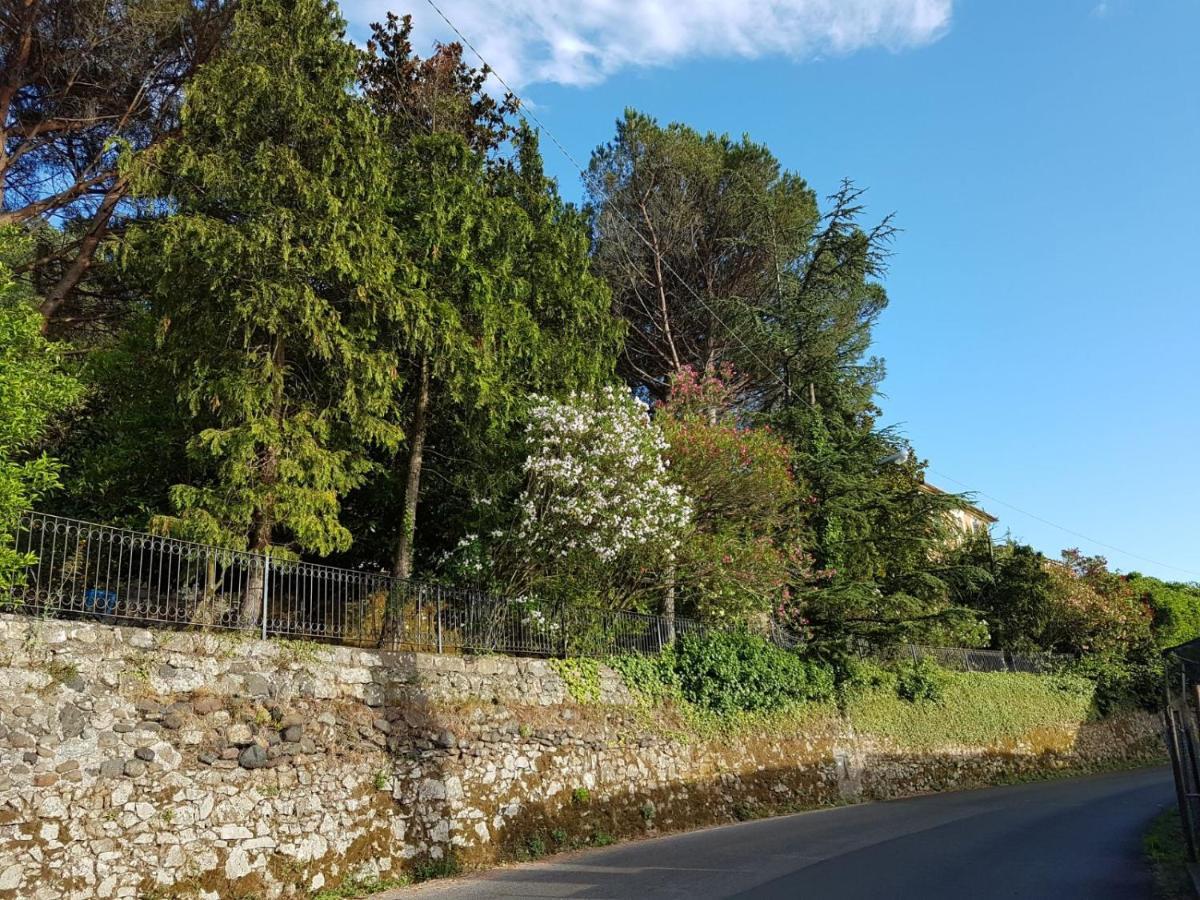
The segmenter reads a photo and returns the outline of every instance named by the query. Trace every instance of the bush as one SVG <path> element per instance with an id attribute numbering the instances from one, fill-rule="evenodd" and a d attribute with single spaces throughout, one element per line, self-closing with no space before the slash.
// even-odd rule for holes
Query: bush
<path id="1" fill-rule="evenodd" d="M 672 647 L 668 647 L 656 655 L 631 654 L 612 657 L 607 661 L 609 666 L 621 676 L 626 686 L 642 698 L 650 707 L 663 701 L 681 699 L 678 675 L 675 670 L 676 657 Z"/>
<path id="2" fill-rule="evenodd" d="M 26 285 L 15 280 L 7 260 L 18 257 L 26 249 L 22 238 L 10 229 L 0 229 L 0 418 L 0 590 L 6 589 L 33 557 L 16 551 L 12 534 L 22 512 L 38 503 L 47 493 L 59 485 L 59 464 L 40 450 L 51 421 L 76 401 L 80 392 L 79 383 L 66 372 L 62 345 L 48 341 L 41 333 L 42 320 Z"/>
<path id="3" fill-rule="evenodd" d="M 1163 680 L 1162 660 L 1157 653 L 1148 650 L 1125 657 L 1106 655 L 1082 656 L 1070 669 L 1071 673 L 1088 679 L 1094 683 L 1096 712 L 1100 717 L 1126 709 L 1160 710 L 1162 706 Z"/>
<path id="4" fill-rule="evenodd" d="M 898 698 L 910 702 L 928 701 L 936 702 L 941 700 L 949 679 L 948 674 L 927 657 L 914 660 L 906 660 L 897 666 L 895 687 Z"/>
<path id="5" fill-rule="evenodd" d="M 799 703 L 832 699 L 834 691 L 834 680 L 831 668 L 801 658 L 795 653 L 778 647 L 759 636 L 742 631 L 683 636 L 675 650 L 675 669 L 682 697 L 689 702 L 718 713 L 773 710 Z"/>

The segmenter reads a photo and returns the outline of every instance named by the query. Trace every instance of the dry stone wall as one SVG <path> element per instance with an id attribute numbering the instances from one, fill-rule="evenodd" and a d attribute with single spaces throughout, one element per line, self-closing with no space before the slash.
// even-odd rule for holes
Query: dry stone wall
<path id="1" fill-rule="evenodd" d="M 651 720 L 614 672 L 601 668 L 600 703 L 577 704 L 553 664 L 542 660 L 402 654 L 245 639 L 235 635 L 155 632 L 84 622 L 39 622 L 0 615 L 0 898 L 307 896 L 346 879 L 482 863 L 585 841 L 594 842 L 804 807 L 979 784 L 1054 767 L 1132 762 L 1156 751 L 1158 725 L 1152 716 L 1132 716 L 1039 739 L 1060 749 L 951 747 L 918 756 L 861 736 L 837 718 L 814 721 L 794 734 L 685 741 Z"/>

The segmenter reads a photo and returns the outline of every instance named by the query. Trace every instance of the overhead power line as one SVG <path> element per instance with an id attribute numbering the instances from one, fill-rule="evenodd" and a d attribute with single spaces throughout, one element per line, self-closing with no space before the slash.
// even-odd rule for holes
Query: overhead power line
<path id="1" fill-rule="evenodd" d="M 451 21 L 434 0 L 426 0 L 429 5 L 455 34 L 464 45 L 471 50 L 480 61 L 509 93 L 518 100 L 521 109 L 549 138 L 562 155 L 574 166 L 581 178 L 601 196 L 608 198 L 608 193 L 603 184 L 589 173 L 557 137 L 524 102 L 520 94 L 508 84 L 498 71 L 484 58 L 480 52 L 457 26 Z M 648 238 L 617 208 L 610 206 L 611 211 L 638 236 L 665 270 L 673 276 L 725 331 L 739 345 L 787 392 L 788 387 L 783 380 L 717 313 L 704 299 L 670 264 Z M 795 394 L 804 402 L 815 408 L 802 394 Z"/>
<path id="2" fill-rule="evenodd" d="M 609 194 L 604 185 L 590 174 L 554 133 L 523 100 L 521 96 L 486 59 L 470 40 L 442 10 L 434 0 L 425 0 L 434 11 L 509 93 L 516 98 L 523 112 L 550 140 L 558 150 L 574 167 L 584 181 L 599 195 L 607 198 Z M 659 251 L 619 209 L 612 207 L 613 213 L 637 235 L 659 262 L 742 348 L 786 391 L 788 387 L 775 371 L 727 324 L 705 300 L 670 264 Z M 1029 512 L 983 492 L 972 492 L 1035 520 L 1096 545 L 1138 560 L 1198 578 L 1200 573 L 1154 560 L 1098 540 Z M 970 490 L 967 484 L 942 473 L 934 471 L 938 477 Z M 817 409 L 802 393 L 794 393 L 802 402 Z"/>
<path id="3" fill-rule="evenodd" d="M 954 483 L 970 492 L 1041 523 L 1103 548 L 1146 563 L 1185 574 L 1200 579 L 1200 573 L 1156 560 L 1105 542 L 1037 515 L 985 492 L 972 489 L 967 483 L 936 470 L 929 470 L 940 479 Z"/>

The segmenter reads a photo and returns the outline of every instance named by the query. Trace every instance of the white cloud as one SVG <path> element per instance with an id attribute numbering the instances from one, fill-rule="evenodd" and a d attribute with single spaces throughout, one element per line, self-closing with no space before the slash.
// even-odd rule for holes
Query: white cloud
<path id="1" fill-rule="evenodd" d="M 441 0 L 438 5 L 510 85 L 551 82 L 574 85 L 594 84 L 623 69 L 662 65 L 698 58 L 753 58 L 776 55 L 801 60 L 828 54 L 844 54 L 872 46 L 897 50 L 931 42 L 941 36 L 949 25 L 953 0 Z M 398 8 L 412 10 L 417 26 L 418 47 L 427 47 L 432 39 L 451 40 L 453 36 L 429 5 L 416 0 Z M 358 31 L 396 5 L 399 0 L 343 0 L 343 10 Z"/>

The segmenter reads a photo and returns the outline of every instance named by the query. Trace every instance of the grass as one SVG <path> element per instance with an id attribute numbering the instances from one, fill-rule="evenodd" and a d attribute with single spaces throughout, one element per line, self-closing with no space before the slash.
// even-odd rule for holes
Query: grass
<path id="1" fill-rule="evenodd" d="M 1154 885 L 1154 897 L 1158 900 L 1183 900 L 1196 897 L 1187 867 L 1186 845 L 1178 810 L 1173 808 L 1157 816 L 1143 838 L 1143 853 L 1151 869 Z"/>
<path id="2" fill-rule="evenodd" d="M 371 895 L 395 888 L 407 886 L 411 882 L 407 877 L 385 879 L 371 878 L 347 878 L 335 888 L 323 890 L 313 895 L 312 900 L 351 900 L 355 898 L 367 897 Z"/>

